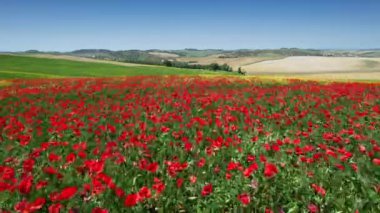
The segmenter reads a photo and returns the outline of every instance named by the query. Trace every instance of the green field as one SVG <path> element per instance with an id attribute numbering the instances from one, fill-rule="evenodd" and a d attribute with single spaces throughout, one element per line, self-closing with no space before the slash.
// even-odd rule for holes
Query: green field
<path id="1" fill-rule="evenodd" d="M 4 55 L 0 55 L 0 79 L 32 78 L 52 78 L 75 77 L 105 77 L 126 76 L 149 75 L 192 75 L 205 74 L 230 75 L 233 73 L 223 72 L 215 72 L 203 70 L 185 69 L 157 66 L 129 66 L 131 67 L 108 64 L 85 62 L 74 61 L 59 59 L 53 59 L 29 57 L 25 56 Z"/>

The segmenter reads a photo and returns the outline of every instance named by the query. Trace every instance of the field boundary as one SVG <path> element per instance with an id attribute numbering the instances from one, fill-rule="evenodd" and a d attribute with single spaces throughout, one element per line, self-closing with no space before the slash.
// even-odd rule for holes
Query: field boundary
<path id="1" fill-rule="evenodd" d="M 23 56 L 21 57 L 45 58 L 48 59 L 55 59 L 73 61 L 91 63 L 96 63 L 109 64 L 122 66 L 129 67 L 158 67 L 160 66 L 142 64 L 113 61 L 109 61 L 105 60 L 88 58 L 84 57 L 75 56 L 67 55 L 62 55 L 42 54 L 18 54 L 4 53 L 0 53 L 0 55 Z"/>
<path id="2" fill-rule="evenodd" d="M 0 70 L 0 73 L 14 74 L 18 74 L 33 75 L 51 78 L 69 78 L 72 76 L 66 76 L 50 74 L 41 73 L 31 72 L 14 71 L 6 71 Z"/>

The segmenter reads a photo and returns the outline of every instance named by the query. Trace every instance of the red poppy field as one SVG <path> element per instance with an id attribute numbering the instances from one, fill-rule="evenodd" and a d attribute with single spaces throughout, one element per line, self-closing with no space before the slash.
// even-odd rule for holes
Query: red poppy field
<path id="1" fill-rule="evenodd" d="M 74 79 L 14 81 L 12 85 L 0 90 L 0 212 L 149 212 L 314 212 L 380 212 L 380 84 L 342 83 L 323 83 L 291 81 L 287 84 L 270 84 L 236 78 L 217 77 L 213 78 L 195 77 L 131 77 L 120 79 Z"/>

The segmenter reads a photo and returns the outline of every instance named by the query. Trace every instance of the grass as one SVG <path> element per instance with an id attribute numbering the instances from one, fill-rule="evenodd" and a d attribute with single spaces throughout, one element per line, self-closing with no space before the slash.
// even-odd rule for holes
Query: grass
<path id="1" fill-rule="evenodd" d="M 221 72 L 215 72 L 203 70 L 198 70 L 164 67 L 156 66 L 158 67 L 134 66 L 128 67 L 109 64 L 73 61 L 61 59 L 53 59 L 29 57 L 25 56 L 4 55 L 0 55 L 0 79 L 32 78 L 51 78 L 74 77 L 107 77 L 126 76 L 149 75 L 197 75 L 201 74 L 220 75 L 230 75 L 233 73 Z"/>

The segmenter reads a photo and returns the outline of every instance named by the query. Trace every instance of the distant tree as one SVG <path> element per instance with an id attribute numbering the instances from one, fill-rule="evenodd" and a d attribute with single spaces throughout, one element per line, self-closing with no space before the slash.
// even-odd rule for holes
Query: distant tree
<path id="1" fill-rule="evenodd" d="M 164 60 L 163 63 L 164 65 L 168 67 L 172 67 L 173 65 L 173 63 L 172 62 L 168 60 Z"/>
<path id="2" fill-rule="evenodd" d="M 225 71 L 232 72 L 232 68 L 227 64 L 226 63 L 220 66 L 221 71 L 222 70 Z"/>
<path id="3" fill-rule="evenodd" d="M 220 68 L 219 64 L 215 63 L 213 63 L 209 65 L 209 69 L 214 71 L 219 70 L 220 70 Z"/>
<path id="4" fill-rule="evenodd" d="M 237 72 L 242 75 L 245 75 L 247 73 L 244 71 L 242 71 L 241 67 L 239 67 Z"/>

